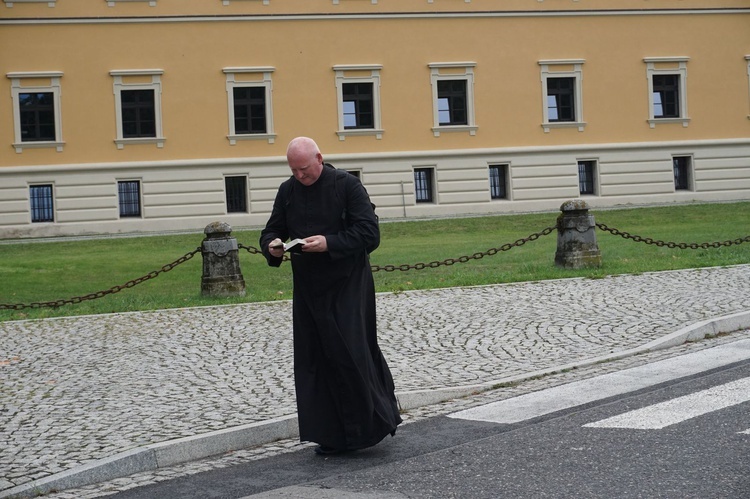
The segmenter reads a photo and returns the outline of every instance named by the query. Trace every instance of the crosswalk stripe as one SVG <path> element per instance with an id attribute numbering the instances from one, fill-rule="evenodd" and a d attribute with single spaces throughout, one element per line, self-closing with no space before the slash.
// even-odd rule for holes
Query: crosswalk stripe
<path id="1" fill-rule="evenodd" d="M 738 433 L 742 434 L 746 434 L 750 435 L 750 429 L 746 430 Z"/>
<path id="2" fill-rule="evenodd" d="M 641 389 L 683 377 L 696 374 L 750 358 L 750 339 L 735 342 L 688 354 L 579 381 L 463 410 L 447 415 L 451 418 L 507 424 L 513 424 L 537 417 Z"/>
<path id="3" fill-rule="evenodd" d="M 583 425 L 584 427 L 599 428 L 659 429 L 724 408 L 750 401 L 750 378 L 744 378 L 708 389 L 625 413 L 596 422 Z"/>

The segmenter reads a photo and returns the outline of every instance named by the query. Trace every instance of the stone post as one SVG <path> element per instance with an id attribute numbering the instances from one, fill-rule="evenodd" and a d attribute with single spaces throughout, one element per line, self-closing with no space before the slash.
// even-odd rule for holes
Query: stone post
<path id="1" fill-rule="evenodd" d="M 206 238 L 202 241 L 203 272 L 201 284 L 201 295 L 213 297 L 245 296 L 245 284 L 239 264 L 237 240 L 231 236 L 231 226 L 223 222 L 213 222 L 205 227 Z"/>
<path id="2" fill-rule="evenodd" d="M 597 244 L 595 230 L 596 226 L 594 216 L 590 214 L 588 204 L 581 200 L 570 200 L 561 205 L 561 214 L 557 220 L 558 235 L 557 240 L 557 250 L 555 256 L 555 264 L 559 267 L 574 269 L 589 267 L 599 267 L 601 263 L 601 254 Z"/>

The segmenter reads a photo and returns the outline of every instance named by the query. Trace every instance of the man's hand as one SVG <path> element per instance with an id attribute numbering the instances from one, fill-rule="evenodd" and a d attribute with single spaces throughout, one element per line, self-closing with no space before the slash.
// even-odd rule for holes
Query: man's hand
<path id="1" fill-rule="evenodd" d="M 284 251 L 283 246 L 283 242 L 280 238 L 276 238 L 269 243 L 268 248 L 270 254 L 275 257 L 279 258 L 283 257 Z"/>
<path id="2" fill-rule="evenodd" d="M 327 241 L 325 236 L 319 235 L 313 235 L 305 238 L 306 242 L 302 247 L 302 252 L 327 252 Z"/>

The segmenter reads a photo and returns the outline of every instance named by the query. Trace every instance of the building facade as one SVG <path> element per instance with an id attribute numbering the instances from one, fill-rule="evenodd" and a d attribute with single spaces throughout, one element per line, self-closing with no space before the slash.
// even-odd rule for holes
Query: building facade
<path id="1" fill-rule="evenodd" d="M 328 162 L 359 175 L 383 219 L 557 210 L 562 202 L 580 197 L 593 207 L 750 199 L 750 0 L 0 0 L 0 238 L 201 229 L 217 219 L 236 227 L 262 226 L 268 217 L 278 185 L 290 175 L 285 160 L 286 143 L 299 134 L 315 138 Z"/>

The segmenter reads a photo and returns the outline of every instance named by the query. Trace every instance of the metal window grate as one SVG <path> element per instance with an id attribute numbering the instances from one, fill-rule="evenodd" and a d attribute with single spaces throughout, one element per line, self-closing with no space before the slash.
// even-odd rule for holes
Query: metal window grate
<path id="1" fill-rule="evenodd" d="M 689 174 L 690 168 L 690 157 L 673 157 L 674 180 L 675 190 L 689 190 L 690 182 Z"/>
<path id="2" fill-rule="evenodd" d="M 140 185 L 140 181 L 119 181 L 118 185 L 119 213 L 121 217 L 141 217 Z"/>
<path id="3" fill-rule="evenodd" d="M 415 192 L 416 202 L 433 202 L 433 190 L 432 186 L 433 170 L 428 168 L 426 169 L 415 169 L 414 172 Z"/>
<path id="4" fill-rule="evenodd" d="M 489 176 L 491 199 L 507 199 L 507 165 L 491 165 L 489 168 Z"/>
<path id="5" fill-rule="evenodd" d="M 578 161 L 579 183 L 579 190 L 580 194 L 595 194 L 595 161 Z"/>
<path id="6" fill-rule="evenodd" d="M 38 222 L 54 222 L 54 209 L 52 185 L 35 185 L 30 187 L 30 195 L 31 221 L 35 223 Z"/>
<path id="7" fill-rule="evenodd" d="M 225 178 L 226 204 L 228 213 L 247 213 L 247 178 L 244 176 L 229 176 Z"/>

